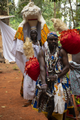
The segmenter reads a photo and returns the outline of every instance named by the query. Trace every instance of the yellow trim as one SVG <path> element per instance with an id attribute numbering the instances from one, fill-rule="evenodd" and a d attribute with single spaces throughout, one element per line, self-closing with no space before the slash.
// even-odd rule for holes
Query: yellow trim
<path id="1" fill-rule="evenodd" d="M 53 111 L 52 116 L 57 115 L 62 115 L 54 112 Z M 31 105 L 33 109 L 37 111 L 38 113 L 38 109 L 33 107 L 33 105 Z M 49 113 L 45 112 L 42 111 L 42 113 L 44 113 L 46 115 Z M 71 107 L 66 107 L 69 108 L 73 108 L 75 106 L 69 106 Z M 65 111 L 64 109 L 64 113 L 67 112 L 67 108 Z"/>
<path id="2" fill-rule="evenodd" d="M 50 32 L 46 24 L 44 24 L 43 29 L 41 31 L 41 38 L 42 46 L 44 44 L 47 38 L 48 33 Z"/>
<path id="3" fill-rule="evenodd" d="M 16 38 L 20 40 L 24 41 L 23 28 L 21 27 L 19 27 L 15 35 L 14 39 L 16 39 Z"/>
<path id="4" fill-rule="evenodd" d="M 69 108 L 74 108 L 74 106 L 69 106 L 71 107 L 66 107 Z"/>

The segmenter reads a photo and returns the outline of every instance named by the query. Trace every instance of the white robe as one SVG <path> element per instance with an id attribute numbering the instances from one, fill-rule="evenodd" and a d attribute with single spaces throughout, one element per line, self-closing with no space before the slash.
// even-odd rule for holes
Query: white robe
<path id="1" fill-rule="evenodd" d="M 28 100 L 32 100 L 34 96 L 34 94 L 36 82 L 29 77 L 27 73 L 27 76 L 25 72 L 24 74 L 25 65 L 26 61 L 28 61 L 28 59 L 26 59 L 25 54 L 24 56 L 23 45 L 23 41 L 22 41 L 18 39 L 16 40 L 14 40 L 13 43 L 12 52 L 16 59 L 15 59 L 17 64 L 22 72 L 24 77 L 23 88 L 23 98 Z M 35 48 L 34 51 L 35 57 L 37 57 L 37 55 L 39 52 L 39 46 L 35 45 L 33 45 L 33 48 Z"/>
<path id="2" fill-rule="evenodd" d="M 15 37 L 16 30 L 15 30 L 1 21 L 0 22 L 0 26 L 2 37 L 3 50 L 3 54 L 5 58 L 6 59 L 10 61 L 8 62 L 15 61 L 22 73 L 24 77 L 23 90 L 23 98 L 28 100 L 32 100 L 34 96 L 34 94 L 35 86 L 36 82 L 32 80 L 29 76 L 24 73 L 24 70 L 26 61 L 28 61 L 25 56 L 23 50 L 23 41 L 19 40 L 20 39 L 14 40 L 14 35 Z M 39 46 L 35 45 L 33 45 L 35 55 L 36 58 L 37 56 L 37 55 L 39 52 Z M 47 47 L 47 43 L 46 41 L 42 49 L 45 51 L 45 50 Z M 35 52 L 37 51 L 37 53 Z M 36 51 L 35 50 L 36 48 Z"/>

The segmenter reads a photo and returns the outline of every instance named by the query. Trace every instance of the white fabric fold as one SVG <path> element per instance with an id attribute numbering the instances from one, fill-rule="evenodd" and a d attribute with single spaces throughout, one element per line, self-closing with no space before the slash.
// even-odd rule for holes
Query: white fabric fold
<path id="1" fill-rule="evenodd" d="M 0 20 L 0 26 L 2 38 L 3 52 L 4 58 L 8 60 L 10 61 L 8 62 L 15 61 L 15 57 L 11 52 L 13 41 L 16 31 L 17 30 L 15 30 L 9 26 L 4 23 Z"/>

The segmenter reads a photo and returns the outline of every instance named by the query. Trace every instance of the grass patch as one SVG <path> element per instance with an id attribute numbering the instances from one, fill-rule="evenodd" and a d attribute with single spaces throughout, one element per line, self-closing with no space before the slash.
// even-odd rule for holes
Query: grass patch
<path id="1" fill-rule="evenodd" d="M 18 70 L 18 67 L 14 66 L 13 69 L 14 70 Z"/>

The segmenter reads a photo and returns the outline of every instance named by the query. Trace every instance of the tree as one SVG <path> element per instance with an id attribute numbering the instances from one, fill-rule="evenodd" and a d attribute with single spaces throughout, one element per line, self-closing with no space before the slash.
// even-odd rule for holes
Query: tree
<path id="1" fill-rule="evenodd" d="M 19 0 L 18 8 L 15 9 L 15 13 L 18 21 L 20 22 L 21 19 L 22 21 L 21 17 L 22 19 L 21 11 L 25 5 L 26 6 L 30 1 L 33 1 L 35 4 L 36 5 L 41 8 L 42 14 L 44 18 L 45 19 L 48 26 L 51 31 L 52 31 L 54 30 L 52 24 L 53 23 L 49 20 L 52 18 L 57 18 L 62 19 L 62 17 L 64 18 L 64 22 L 69 24 L 69 28 L 70 27 L 72 26 L 72 29 L 74 26 L 74 28 L 79 26 L 80 22 L 79 23 L 80 19 L 79 15 L 80 13 L 79 0 L 75 0 L 77 1 L 75 2 L 72 0 Z M 8 8 L 10 9 L 10 14 L 12 10 L 12 9 Z M 74 10 L 74 8 L 73 5 L 76 6 Z M 8 0 L 9 2 L 12 0 Z M 4 0 L 0 0 L 2 1 Z M 72 25 L 73 23 L 73 26 Z"/>
<path id="2" fill-rule="evenodd" d="M 6 11 L 7 9 L 7 1 L 3 0 L 0 0 L 0 10 L 2 11 Z"/>

